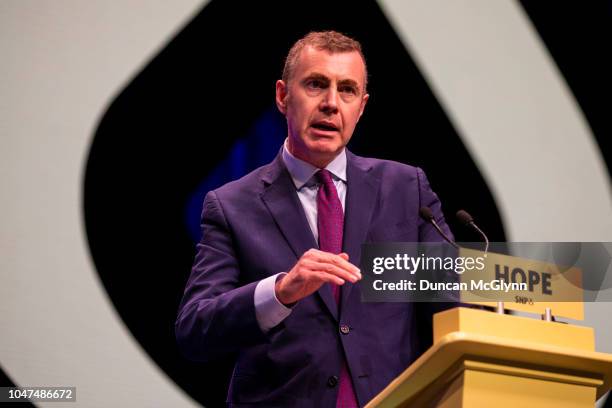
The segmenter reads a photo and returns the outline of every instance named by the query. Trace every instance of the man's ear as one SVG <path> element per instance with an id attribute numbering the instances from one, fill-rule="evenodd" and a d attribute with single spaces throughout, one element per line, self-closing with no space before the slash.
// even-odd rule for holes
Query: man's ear
<path id="1" fill-rule="evenodd" d="M 369 94 L 365 94 L 362 99 L 360 108 L 359 117 L 359 119 L 362 115 L 365 109 L 366 104 L 369 99 Z"/>
<path id="2" fill-rule="evenodd" d="M 277 80 L 276 85 L 276 101 L 277 107 L 282 114 L 286 116 L 286 107 L 287 93 L 288 89 L 287 88 L 287 84 L 282 80 Z"/>

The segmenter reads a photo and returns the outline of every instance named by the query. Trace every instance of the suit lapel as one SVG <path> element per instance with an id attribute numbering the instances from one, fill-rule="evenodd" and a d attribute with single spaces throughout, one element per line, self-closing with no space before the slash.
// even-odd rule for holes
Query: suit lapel
<path id="1" fill-rule="evenodd" d="M 372 214 L 378 197 L 380 182 L 370 172 L 371 166 L 361 158 L 352 154 L 347 149 L 347 192 L 346 196 L 343 241 L 343 251 L 348 253 L 350 262 L 358 266 L 360 261 L 361 251 L 361 245 L 365 241 L 370 226 Z M 348 282 L 342 287 L 341 296 L 341 307 L 343 311 L 354 285 Z"/>
<path id="2" fill-rule="evenodd" d="M 262 179 L 266 187 L 261 197 L 265 205 L 278 226 L 283 236 L 293 251 L 298 260 L 303 253 L 312 248 L 318 248 L 305 215 L 303 207 L 299 199 L 292 180 L 282 160 L 280 152 L 271 164 L 269 170 Z M 334 318 L 338 319 L 338 312 L 330 286 L 325 284 L 318 290 L 318 294 Z"/>

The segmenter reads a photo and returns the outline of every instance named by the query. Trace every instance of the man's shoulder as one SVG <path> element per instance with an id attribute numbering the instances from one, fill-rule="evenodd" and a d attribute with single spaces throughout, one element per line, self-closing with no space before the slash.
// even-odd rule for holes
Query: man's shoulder
<path id="1" fill-rule="evenodd" d="M 219 197 L 232 199 L 241 196 L 253 197 L 254 195 L 258 195 L 263 192 L 264 181 L 270 177 L 276 172 L 282 170 L 278 168 L 279 163 L 275 160 L 254 170 L 245 175 L 240 178 L 227 183 L 212 191 Z"/>
<path id="2" fill-rule="evenodd" d="M 368 157 L 359 156 L 351 153 L 347 153 L 349 159 L 353 164 L 356 167 L 370 173 L 377 178 L 386 180 L 398 178 L 400 179 L 407 180 L 416 179 L 422 171 L 419 167 L 395 161 Z"/>

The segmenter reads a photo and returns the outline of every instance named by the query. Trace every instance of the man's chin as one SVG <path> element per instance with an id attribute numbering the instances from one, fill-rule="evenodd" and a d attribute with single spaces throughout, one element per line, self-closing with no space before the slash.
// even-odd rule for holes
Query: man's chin
<path id="1" fill-rule="evenodd" d="M 343 146 L 337 139 L 327 138 L 316 138 L 310 140 L 307 147 L 312 152 L 331 154 L 337 153 L 341 150 Z"/>
<path id="2" fill-rule="evenodd" d="M 313 156 L 317 156 L 323 158 L 333 159 L 337 154 L 339 154 L 343 147 L 337 145 L 321 146 L 314 146 L 309 150 Z"/>

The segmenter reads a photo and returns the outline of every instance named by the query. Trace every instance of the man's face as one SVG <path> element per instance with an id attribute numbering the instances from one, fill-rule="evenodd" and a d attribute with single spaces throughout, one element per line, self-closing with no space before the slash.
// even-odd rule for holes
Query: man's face
<path id="1" fill-rule="evenodd" d="M 365 71 L 363 60 L 357 51 L 338 53 L 332 53 L 306 45 L 300 54 L 292 76 L 287 83 L 281 80 L 277 81 L 276 90 L 276 100 L 279 110 L 286 116 L 288 125 L 288 147 L 293 155 L 320 168 L 326 166 L 342 149 L 349 141 L 369 97 L 364 91 Z"/>

